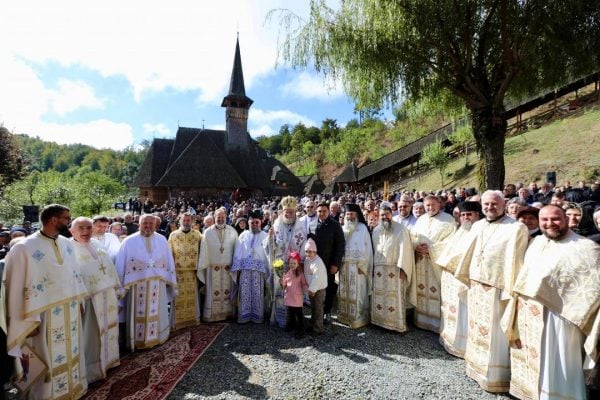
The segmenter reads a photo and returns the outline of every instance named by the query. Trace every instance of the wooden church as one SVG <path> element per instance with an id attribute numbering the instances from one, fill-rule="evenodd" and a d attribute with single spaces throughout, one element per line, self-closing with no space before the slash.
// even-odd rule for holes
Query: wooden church
<path id="1" fill-rule="evenodd" d="M 133 183 L 139 189 L 141 198 L 150 198 L 155 203 L 161 204 L 168 199 L 180 196 L 192 197 L 220 195 L 235 192 L 243 197 L 279 195 L 297 195 L 303 193 L 303 184 L 287 167 L 263 150 L 250 136 L 247 129 L 248 113 L 253 100 L 246 96 L 238 38 L 228 94 L 224 97 L 221 106 L 225 108 L 226 130 L 215 130 L 179 127 L 175 139 L 154 139 Z"/>

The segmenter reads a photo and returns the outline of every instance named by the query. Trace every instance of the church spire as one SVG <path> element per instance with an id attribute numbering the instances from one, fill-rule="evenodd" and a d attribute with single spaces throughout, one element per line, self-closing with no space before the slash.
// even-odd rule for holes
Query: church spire
<path id="1" fill-rule="evenodd" d="M 229 92 L 224 98 L 221 106 L 226 108 L 226 135 L 225 146 L 227 150 L 240 150 L 244 151 L 248 149 L 248 134 L 247 130 L 248 114 L 249 109 L 253 102 L 253 100 L 246 96 L 245 91 L 242 66 L 239 43 L 239 35 L 236 41 L 234 61 L 231 77 Z"/>
<path id="2" fill-rule="evenodd" d="M 239 42 L 239 36 L 236 41 L 236 46 L 233 67 L 230 82 L 229 93 L 223 100 L 222 107 L 227 107 L 231 105 L 243 108 L 249 108 L 253 102 L 253 100 L 246 96 L 240 51 Z"/>

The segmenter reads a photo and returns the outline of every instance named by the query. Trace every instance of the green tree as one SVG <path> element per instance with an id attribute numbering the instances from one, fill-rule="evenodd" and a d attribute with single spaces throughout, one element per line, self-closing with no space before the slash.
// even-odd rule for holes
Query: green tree
<path id="1" fill-rule="evenodd" d="M 328 140 L 336 140 L 340 133 L 340 128 L 335 119 L 328 118 L 322 121 L 320 130 L 321 138 L 321 142 Z"/>
<path id="2" fill-rule="evenodd" d="M 505 114 L 505 99 L 534 94 L 545 88 L 553 88 L 573 78 L 596 71 L 600 63 L 600 7 L 599 1 L 575 0 L 566 2 L 562 0 L 480 0 L 462 1 L 440 0 L 345 0 L 336 11 L 327 6 L 325 0 L 310 0 L 310 17 L 305 22 L 283 10 L 281 20 L 285 35 L 279 51 L 284 60 L 296 66 L 306 67 L 311 63 L 316 70 L 342 80 L 349 95 L 355 98 L 359 109 L 377 108 L 387 103 L 394 104 L 402 96 L 417 99 L 447 93 L 460 100 L 472 114 L 472 127 L 480 160 L 480 177 L 482 186 L 493 189 L 501 189 L 505 178 L 504 147 L 507 124 Z"/>
<path id="3" fill-rule="evenodd" d="M 76 177 L 75 191 L 76 195 L 72 203 L 73 211 L 78 214 L 90 216 L 96 214 L 111 207 L 117 198 L 125 195 L 126 191 L 126 187 L 114 179 L 99 172 L 95 171 Z"/>
<path id="4" fill-rule="evenodd" d="M 0 125 L 0 193 L 3 187 L 19 179 L 22 175 L 24 171 L 24 162 L 21 154 L 21 150 L 18 142 L 15 138 L 13 134 L 4 127 Z"/>
<path id="5" fill-rule="evenodd" d="M 441 186 L 444 187 L 444 174 L 447 166 L 449 162 L 449 157 L 447 152 L 441 140 L 436 140 L 436 141 L 425 146 L 422 152 L 421 157 L 422 160 L 433 168 L 438 169 L 441 179 Z"/>
<path id="6" fill-rule="evenodd" d="M 468 166 L 468 147 L 474 141 L 473 132 L 471 126 L 466 124 L 462 124 L 455 126 L 454 131 L 453 131 L 449 138 L 452 143 L 453 144 L 463 151 L 463 153 L 465 156 L 465 167 Z"/>
<path id="7" fill-rule="evenodd" d="M 281 137 L 281 153 L 285 153 L 290 151 L 291 147 L 291 145 L 292 133 L 291 135 L 289 124 L 284 124 L 280 129 L 279 134 Z"/>

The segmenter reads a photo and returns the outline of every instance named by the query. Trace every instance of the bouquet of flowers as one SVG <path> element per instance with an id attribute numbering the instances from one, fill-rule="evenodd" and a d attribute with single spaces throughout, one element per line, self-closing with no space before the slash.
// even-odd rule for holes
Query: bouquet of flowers
<path id="1" fill-rule="evenodd" d="M 281 277 L 283 272 L 284 265 L 284 261 L 281 259 L 277 259 L 272 263 L 273 271 L 278 275 L 276 276 Z"/>

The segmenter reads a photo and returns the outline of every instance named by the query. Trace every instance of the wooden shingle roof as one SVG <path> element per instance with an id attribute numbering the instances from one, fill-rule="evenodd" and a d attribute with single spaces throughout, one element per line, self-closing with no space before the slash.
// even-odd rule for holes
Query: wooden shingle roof
<path id="1" fill-rule="evenodd" d="M 167 168 L 174 141 L 173 139 L 154 139 L 141 166 L 140 167 L 137 174 L 133 180 L 132 185 L 139 187 L 150 187 L 155 185 L 163 175 Z"/>
<path id="2" fill-rule="evenodd" d="M 156 184 L 156 186 L 175 187 L 220 188 L 243 188 L 248 187 L 236 170 L 230 163 L 223 151 L 214 143 L 209 134 L 204 134 L 198 129 L 194 136 L 186 148 L 178 155 L 173 152 L 171 156 L 172 161 L 164 175 Z M 191 132 L 191 128 L 184 128 L 186 138 Z"/>

